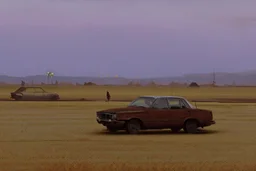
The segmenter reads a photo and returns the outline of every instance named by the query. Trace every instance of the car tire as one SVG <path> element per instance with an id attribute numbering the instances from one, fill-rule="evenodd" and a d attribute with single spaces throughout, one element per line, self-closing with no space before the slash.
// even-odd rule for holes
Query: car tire
<path id="1" fill-rule="evenodd" d="M 107 130 L 111 133 L 113 133 L 117 132 L 117 129 L 109 126 L 107 126 Z"/>
<path id="2" fill-rule="evenodd" d="M 140 124 L 139 120 L 137 120 L 133 119 L 133 120 L 128 121 L 126 125 L 126 131 L 130 134 L 138 134 L 140 132 L 141 128 L 141 122 Z"/>
<path id="3" fill-rule="evenodd" d="M 171 128 L 172 132 L 177 133 L 182 129 L 177 127 L 173 127 Z"/>
<path id="4" fill-rule="evenodd" d="M 193 134 L 197 133 L 197 131 L 198 125 L 196 120 L 190 120 L 186 121 L 185 125 L 184 130 L 186 133 Z"/>

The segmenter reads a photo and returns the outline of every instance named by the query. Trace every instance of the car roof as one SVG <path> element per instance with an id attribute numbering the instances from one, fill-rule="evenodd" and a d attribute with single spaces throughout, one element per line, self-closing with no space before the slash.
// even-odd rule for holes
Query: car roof
<path id="1" fill-rule="evenodd" d="M 36 88 L 41 89 L 45 91 L 42 87 L 38 87 L 34 86 L 36 87 L 31 86 L 29 87 L 22 86 L 20 87 L 14 91 L 17 92 L 21 92 L 27 90 L 25 89 L 30 89 L 35 88 L 38 89 Z"/>
<path id="2" fill-rule="evenodd" d="M 143 97 L 156 98 L 175 98 L 186 99 L 184 97 L 178 96 L 152 96 L 148 95 L 150 96 L 141 96 L 139 97 Z"/>

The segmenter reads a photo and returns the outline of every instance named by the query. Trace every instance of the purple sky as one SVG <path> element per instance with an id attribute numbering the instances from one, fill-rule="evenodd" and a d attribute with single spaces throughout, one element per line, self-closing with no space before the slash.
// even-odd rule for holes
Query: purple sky
<path id="1" fill-rule="evenodd" d="M 48 71 L 54 71 L 56 75 L 91 76 L 112 76 L 117 75 L 127 77 L 140 77 L 173 76 L 191 73 L 219 71 L 226 72 L 232 72 L 256 69 L 256 0 L 196 0 L 190 1 L 170 0 L 166 1 L 156 0 L 74 0 L 0 0 L 0 74 L 20 76 L 39 74 L 44 74 Z"/>

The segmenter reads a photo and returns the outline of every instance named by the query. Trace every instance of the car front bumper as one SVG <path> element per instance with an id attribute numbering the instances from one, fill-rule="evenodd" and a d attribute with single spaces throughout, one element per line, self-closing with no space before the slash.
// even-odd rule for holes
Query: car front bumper
<path id="1" fill-rule="evenodd" d="M 120 128 L 124 127 L 125 123 L 125 121 L 121 121 L 109 119 L 101 119 L 97 117 L 96 120 L 99 124 L 101 124 L 105 126 L 108 126 Z"/>

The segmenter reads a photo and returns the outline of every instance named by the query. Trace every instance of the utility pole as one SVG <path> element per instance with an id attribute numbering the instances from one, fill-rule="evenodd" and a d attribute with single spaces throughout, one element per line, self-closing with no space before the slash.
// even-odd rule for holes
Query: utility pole
<path id="1" fill-rule="evenodd" d="M 213 76 L 213 80 L 212 85 L 215 86 L 216 84 L 216 76 L 215 71 L 214 69 Z"/>

